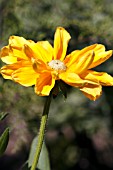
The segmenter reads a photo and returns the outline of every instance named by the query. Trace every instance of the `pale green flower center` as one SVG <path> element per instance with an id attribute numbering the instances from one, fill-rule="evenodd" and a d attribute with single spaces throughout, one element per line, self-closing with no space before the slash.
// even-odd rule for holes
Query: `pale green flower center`
<path id="1" fill-rule="evenodd" d="M 53 60 L 49 62 L 48 65 L 51 69 L 58 71 L 65 71 L 66 70 L 66 66 L 62 61 L 58 60 Z"/>

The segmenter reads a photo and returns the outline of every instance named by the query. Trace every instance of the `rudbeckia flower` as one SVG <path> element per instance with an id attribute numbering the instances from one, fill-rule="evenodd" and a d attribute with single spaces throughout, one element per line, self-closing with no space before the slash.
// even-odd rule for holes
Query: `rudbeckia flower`
<path id="1" fill-rule="evenodd" d="M 54 38 L 54 47 L 47 41 L 40 41 L 36 43 L 31 40 L 27 40 L 22 37 L 16 36 L 11 36 L 9 39 L 9 44 L 1 49 L 1 60 L 8 65 L 6 65 L 1 68 L 1 73 L 5 79 L 10 79 L 24 86 L 30 86 L 35 85 L 35 91 L 37 95 L 44 96 L 48 96 L 55 85 L 55 82 L 62 81 L 67 84 L 74 87 L 79 88 L 88 98 L 92 100 L 96 100 L 100 96 L 102 92 L 102 86 L 113 86 L 113 78 L 108 74 L 104 72 L 97 72 L 91 69 L 99 65 L 108 59 L 112 54 L 112 50 L 106 51 L 104 45 L 100 44 L 94 44 L 80 50 L 76 50 L 67 55 L 66 56 L 67 51 L 68 43 L 71 37 L 69 33 L 62 27 L 57 27 Z"/>

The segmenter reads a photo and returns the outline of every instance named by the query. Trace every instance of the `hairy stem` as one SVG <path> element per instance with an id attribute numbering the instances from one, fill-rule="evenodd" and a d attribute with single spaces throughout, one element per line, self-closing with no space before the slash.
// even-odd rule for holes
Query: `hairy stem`
<path id="1" fill-rule="evenodd" d="M 51 92 L 50 94 L 46 99 L 43 112 L 41 120 L 40 128 L 38 137 L 38 141 L 36 149 L 36 151 L 33 162 L 31 168 L 31 170 L 36 170 L 36 169 L 38 162 L 40 154 L 41 151 L 44 138 L 45 129 L 47 121 L 49 111 L 51 100 L 51 95 L 52 97 Z"/>

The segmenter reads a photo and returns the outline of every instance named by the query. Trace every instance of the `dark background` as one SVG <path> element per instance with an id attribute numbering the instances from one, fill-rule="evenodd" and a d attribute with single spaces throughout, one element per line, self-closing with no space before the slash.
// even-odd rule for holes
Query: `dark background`
<path id="1" fill-rule="evenodd" d="M 50 111 L 45 137 L 46 144 L 49 152 L 51 166 L 51 170 L 98 170 L 102 169 L 109 170 L 113 169 L 113 87 L 103 87 L 103 95 L 97 100 L 95 102 L 88 99 L 78 90 L 70 87 L 68 90 L 68 97 L 65 101 L 61 94 L 52 101 Z M 52 45 L 53 43 L 54 33 L 57 26 L 65 27 L 72 37 L 71 41 L 69 42 L 68 53 L 73 50 L 82 48 L 95 43 L 101 43 L 105 45 L 107 50 L 109 49 L 113 49 L 113 0 L 89 0 L 91 1 L 83 0 L 37 0 L 0 0 L 0 48 L 8 44 L 9 35 L 18 35 L 27 39 L 31 39 L 35 41 L 42 40 L 48 40 Z M 10 114 L 7 117 L 0 125 L 1 134 L 5 127 L 10 126 L 10 140 L 6 151 L 0 159 L 0 170 L 21 170 L 23 165 L 28 158 L 30 147 L 32 140 L 37 133 L 39 127 L 41 115 L 45 98 L 37 96 L 34 92 L 33 87 L 26 88 L 8 80 L 4 80 L 1 75 L 0 80 L 0 112 L 6 111 Z M 113 76 L 113 56 L 109 60 L 99 66 L 96 70 L 107 72 Z"/>

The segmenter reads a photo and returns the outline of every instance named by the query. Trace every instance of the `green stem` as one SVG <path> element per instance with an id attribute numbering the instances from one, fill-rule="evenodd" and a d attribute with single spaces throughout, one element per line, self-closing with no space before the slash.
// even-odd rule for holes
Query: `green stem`
<path id="1" fill-rule="evenodd" d="M 40 128 L 38 137 L 38 141 L 36 149 L 36 154 L 35 152 L 34 160 L 32 164 L 31 170 L 36 170 L 36 169 L 38 162 L 40 154 L 41 151 L 44 138 L 45 129 L 48 116 L 50 106 L 51 100 L 51 94 L 46 98 L 46 102 L 45 103 L 43 112 L 41 120 Z"/>

